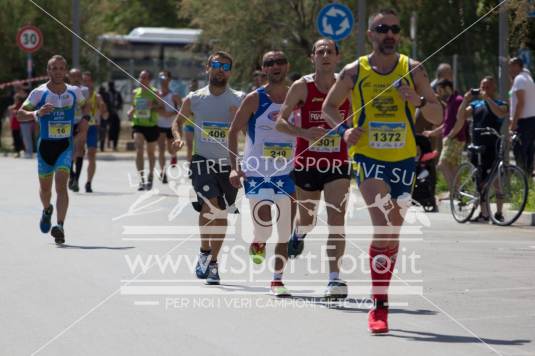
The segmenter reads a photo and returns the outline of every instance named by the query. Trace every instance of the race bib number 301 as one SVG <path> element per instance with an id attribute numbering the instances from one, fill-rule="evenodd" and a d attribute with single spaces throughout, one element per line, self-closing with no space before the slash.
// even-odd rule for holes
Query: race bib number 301
<path id="1" fill-rule="evenodd" d="M 202 139 L 200 141 L 210 143 L 218 142 L 223 144 L 227 142 L 228 133 L 229 129 L 229 125 L 227 123 L 219 122 L 203 122 Z"/>
<path id="2" fill-rule="evenodd" d="M 49 138 L 59 139 L 60 138 L 67 138 L 71 136 L 71 130 L 72 124 L 68 121 L 50 121 L 48 124 L 48 134 Z"/>
<path id="3" fill-rule="evenodd" d="M 275 143 L 265 142 L 263 148 L 263 158 L 276 158 L 281 157 L 287 159 L 291 159 L 293 152 L 293 145 L 290 143 Z"/>
<path id="4" fill-rule="evenodd" d="M 401 148 L 405 146 L 406 136 L 406 124 L 401 122 L 369 122 L 369 146 L 373 148 L 382 149 L 388 149 Z"/>
<path id="5" fill-rule="evenodd" d="M 328 152 L 326 153 L 340 152 L 340 148 L 341 138 L 337 133 L 331 133 L 326 136 L 322 138 L 309 147 L 309 150 L 315 152 Z"/>

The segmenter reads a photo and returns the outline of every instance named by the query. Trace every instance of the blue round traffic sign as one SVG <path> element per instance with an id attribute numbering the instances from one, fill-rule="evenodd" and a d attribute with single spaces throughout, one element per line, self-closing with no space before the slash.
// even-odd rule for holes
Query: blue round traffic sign
<path id="1" fill-rule="evenodd" d="M 350 35 L 354 24 L 354 18 L 350 8 L 345 5 L 337 3 L 332 3 L 322 8 L 319 13 L 316 20 L 316 27 L 319 33 L 323 36 L 331 39 L 335 41 L 340 41 Z"/>

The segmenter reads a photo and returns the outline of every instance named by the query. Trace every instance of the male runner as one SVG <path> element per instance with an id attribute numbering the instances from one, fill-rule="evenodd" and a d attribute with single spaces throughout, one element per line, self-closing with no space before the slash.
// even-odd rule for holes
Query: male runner
<path id="1" fill-rule="evenodd" d="M 192 183 L 193 187 L 197 194 L 198 201 L 193 203 L 193 207 L 200 213 L 198 222 L 200 227 L 201 245 L 199 258 L 196 268 L 196 274 L 199 279 L 206 279 L 206 284 L 220 284 L 220 279 L 218 271 L 217 258 L 223 242 L 227 225 L 227 210 L 232 208 L 238 191 L 229 182 L 230 167 L 228 145 L 228 132 L 233 117 L 243 97 L 243 93 L 234 90 L 227 85 L 231 72 L 233 60 L 229 54 L 220 50 L 209 56 L 206 68 L 209 82 L 207 86 L 189 94 L 185 99 L 178 115 L 173 124 L 174 145 L 178 148 L 183 147 L 182 136 L 182 126 L 186 117 L 195 122 L 194 149 L 190 167 Z"/>
<path id="2" fill-rule="evenodd" d="M 325 298 L 345 298 L 347 294 L 347 284 L 339 279 L 340 260 L 345 251 L 344 226 L 345 210 L 349 188 L 350 169 L 347 153 L 347 146 L 335 131 L 328 133 L 331 128 L 322 115 L 322 105 L 329 90 L 335 82 L 335 69 L 340 60 L 338 47 L 334 41 L 326 39 L 320 39 L 314 43 L 310 57 L 315 69 L 314 73 L 303 77 L 292 84 L 281 111 L 277 124 L 279 130 L 298 137 L 295 164 L 293 175 L 297 187 L 298 209 L 298 217 L 296 223 L 296 231 L 292 234 L 288 246 L 288 256 L 295 257 L 303 251 L 305 235 L 314 228 L 317 207 L 323 190 L 326 205 L 329 229 L 327 252 L 329 259 L 329 281 L 325 294 Z M 295 107 L 300 107 L 302 124 L 298 127 L 288 122 L 289 117 Z M 349 101 L 345 100 L 339 110 L 345 119 L 350 111 Z"/>
<path id="3" fill-rule="evenodd" d="M 132 106 L 128 112 L 128 117 L 132 122 L 132 135 L 135 143 L 136 151 L 136 167 L 140 176 L 140 182 L 138 187 L 138 191 L 151 190 L 153 183 L 153 176 L 155 164 L 155 149 L 159 134 L 157 125 L 158 113 L 161 106 L 156 93 L 156 89 L 150 86 L 152 75 L 148 70 L 141 70 L 139 77 L 140 87 L 134 89 L 132 94 L 133 100 Z M 147 181 L 145 184 L 144 161 L 144 157 L 143 152 L 146 144 L 147 157 L 149 162 L 149 171 L 147 175 Z"/>
<path id="4" fill-rule="evenodd" d="M 79 192 L 79 185 L 78 183 L 80 175 L 82 171 L 84 153 L 90 117 L 82 115 L 82 111 L 80 106 L 77 106 L 75 113 L 74 136 L 74 147 L 73 160 L 71 167 L 69 182 L 69 188 L 75 192 Z M 82 84 L 82 74 L 79 68 L 72 68 L 68 73 L 67 77 L 70 85 L 80 87 L 83 96 L 87 100 L 89 94 L 88 92 L 88 88 Z"/>
<path id="5" fill-rule="evenodd" d="M 87 132 L 86 145 L 87 143 L 87 156 L 88 160 L 87 177 L 85 188 L 86 193 L 92 193 L 92 182 L 96 169 L 96 158 L 98 143 L 99 142 L 98 135 L 100 129 L 99 127 L 101 119 L 107 119 L 108 114 L 106 105 L 100 95 L 95 91 L 94 84 L 91 72 L 86 71 L 82 75 L 82 81 L 84 86 L 88 88 L 87 104 L 90 115 L 89 126 Z"/>
<path id="6" fill-rule="evenodd" d="M 22 121 L 38 121 L 40 125 L 38 147 L 38 171 L 40 187 L 40 198 L 43 206 L 43 210 L 40 222 L 40 229 L 44 234 L 50 231 L 57 244 L 65 243 L 64 223 L 68 207 L 68 196 L 67 183 L 72 160 L 73 146 L 73 131 L 76 107 L 83 105 L 84 98 L 79 87 L 68 85 L 64 82 L 67 69 L 66 59 L 59 55 L 54 55 L 48 62 L 47 66 L 48 82 L 38 87 L 32 91 L 17 113 L 17 120 Z M 55 183 L 57 198 L 56 203 L 57 209 L 57 225 L 51 228 L 51 219 L 53 211 L 51 200 L 53 179 Z M 82 113 L 86 115 L 87 109 L 82 106 Z"/>
<path id="7" fill-rule="evenodd" d="M 288 61 L 282 51 L 270 51 L 263 55 L 262 71 L 267 74 L 267 84 L 248 94 L 239 108 L 230 128 L 229 137 L 230 160 L 231 164 L 230 182 L 236 189 L 241 187 L 240 177 L 245 175 L 245 193 L 250 203 L 253 222 L 254 239 L 249 250 L 254 263 L 260 263 L 264 260 L 266 243 L 272 232 L 272 220 L 271 207 L 275 205 L 279 214 L 276 218 L 279 236 L 284 236 L 284 241 L 277 241 L 275 248 L 274 272 L 271 290 L 275 296 L 282 297 L 290 295 L 282 282 L 283 271 L 288 257 L 287 253 L 288 247 L 287 238 L 291 232 L 291 228 L 295 212 L 295 186 L 290 176 L 293 165 L 291 161 L 294 155 L 295 137 L 276 131 L 275 121 L 288 90 L 285 82 L 288 71 Z M 241 170 L 237 163 L 238 145 L 238 133 L 247 127 L 245 151 Z"/>
<path id="8" fill-rule="evenodd" d="M 172 79 L 171 72 L 167 70 L 159 72 L 160 83 L 161 83 L 158 95 L 162 101 L 162 106 L 158 113 L 158 122 L 159 136 L 158 140 L 159 160 L 162 183 L 167 184 L 167 178 L 165 168 L 165 151 L 167 146 L 167 150 L 171 156 L 171 165 L 176 165 L 177 160 L 175 147 L 172 146 L 173 138 L 171 129 L 174 118 L 182 102 L 181 97 L 169 91 L 169 84 Z"/>
<path id="9" fill-rule="evenodd" d="M 386 9 L 371 16 L 369 22 L 368 37 L 373 46 L 373 52 L 346 66 L 330 91 L 323 106 L 324 112 L 332 125 L 337 125 L 337 131 L 350 147 L 349 153 L 355 164 L 357 182 L 366 204 L 375 229 L 369 251 L 374 307 L 369 312 L 368 326 L 371 333 L 383 333 L 388 331 L 388 287 L 395 264 L 399 245 L 399 231 L 403 222 L 405 209 L 401 209 L 411 193 L 414 179 L 416 149 L 414 127 L 415 109 L 419 107 L 427 121 L 440 125 L 442 118 L 442 109 L 430 86 L 426 72 L 420 63 L 397 52 L 401 30 L 398 16 L 394 10 Z M 353 109 L 353 129 L 344 124 L 338 108 L 351 94 Z M 377 197 L 382 198 L 388 194 L 390 198 L 387 203 L 392 209 L 385 213 L 373 205 Z M 389 221 L 393 228 L 386 227 Z"/>

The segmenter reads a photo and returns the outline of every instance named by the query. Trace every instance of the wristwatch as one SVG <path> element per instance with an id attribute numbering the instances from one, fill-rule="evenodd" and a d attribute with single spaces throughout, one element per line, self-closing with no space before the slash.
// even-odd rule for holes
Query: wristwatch
<path id="1" fill-rule="evenodd" d="M 427 103 L 427 101 L 425 97 L 421 96 L 420 98 L 421 102 L 419 105 L 415 106 L 416 108 L 420 108 L 424 107 Z"/>

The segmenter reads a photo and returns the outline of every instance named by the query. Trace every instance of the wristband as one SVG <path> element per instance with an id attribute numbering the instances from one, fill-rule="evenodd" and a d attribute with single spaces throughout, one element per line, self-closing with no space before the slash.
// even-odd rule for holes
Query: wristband
<path id="1" fill-rule="evenodd" d="M 342 138 L 346 130 L 347 130 L 350 128 L 344 123 L 337 127 L 336 131 Z"/>
<path id="2" fill-rule="evenodd" d="M 37 110 L 33 112 L 33 114 L 35 121 L 39 121 L 39 119 L 38 110 Z"/>

